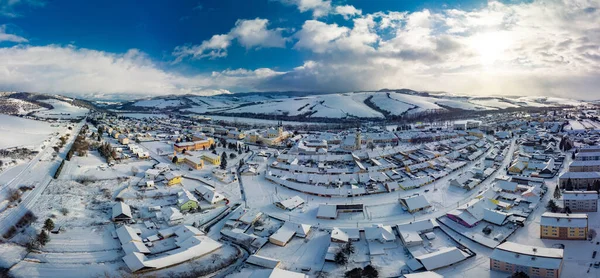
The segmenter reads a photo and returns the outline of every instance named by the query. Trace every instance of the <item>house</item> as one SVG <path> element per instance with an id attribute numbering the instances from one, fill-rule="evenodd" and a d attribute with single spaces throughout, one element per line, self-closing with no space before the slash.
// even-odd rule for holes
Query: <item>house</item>
<path id="1" fill-rule="evenodd" d="M 424 195 L 414 195 L 408 197 L 402 198 L 400 199 L 400 203 L 411 213 L 427 209 L 427 208 L 431 207 L 430 203 L 427 200 Z"/>
<path id="2" fill-rule="evenodd" d="M 184 159 L 184 163 L 187 165 L 191 168 L 197 170 L 204 168 L 204 162 L 201 158 L 194 156 L 186 156 Z"/>
<path id="3" fill-rule="evenodd" d="M 178 197 L 177 203 L 181 211 L 187 211 L 193 209 L 197 209 L 199 208 L 198 203 L 198 201 L 194 195 L 186 189 L 184 187 L 183 190 L 179 192 L 178 193 L 179 199 Z"/>
<path id="4" fill-rule="evenodd" d="M 162 210 L 163 220 L 166 222 L 171 226 L 175 225 L 180 224 L 183 222 L 183 216 L 179 210 L 173 207 L 168 207 L 168 208 Z"/>
<path id="5" fill-rule="evenodd" d="M 522 271 L 530 277 L 552 277 L 556 278 L 560 277 L 563 264 L 563 249 L 555 248 L 536 247 L 510 242 L 504 242 L 496 247 L 490 256 L 490 270 L 510 273 L 514 273 L 518 271 Z"/>
<path id="6" fill-rule="evenodd" d="M 184 240 L 176 240 L 175 243 L 176 248 L 149 258 L 142 253 L 138 252 L 129 253 L 123 257 L 124 262 L 133 273 L 140 270 L 151 270 L 160 269 L 179 264 L 209 254 L 222 247 L 222 244 L 219 243 L 206 236 L 191 236 Z"/>
<path id="7" fill-rule="evenodd" d="M 331 232 L 331 239 L 330 237 L 331 242 L 345 243 L 349 241 L 356 241 L 360 240 L 360 233 L 358 229 L 352 228 L 338 228 L 334 227 Z"/>
<path id="8" fill-rule="evenodd" d="M 545 212 L 541 217 L 540 222 L 540 238 L 547 239 L 557 239 L 580 240 L 587 240 L 588 224 L 588 218 L 587 214 L 569 214 Z"/>
<path id="9" fill-rule="evenodd" d="M 317 218 L 320 219 L 336 219 L 338 214 L 337 209 L 337 205 L 324 204 L 320 204 L 317 213 Z"/>
<path id="10" fill-rule="evenodd" d="M 213 165 L 220 165 L 221 161 L 221 157 L 218 155 L 217 155 L 210 153 L 206 153 L 201 155 L 201 158 L 209 163 L 210 163 Z"/>
<path id="11" fill-rule="evenodd" d="M 396 238 L 391 226 L 387 225 L 375 225 L 371 227 L 366 227 L 364 228 L 365 236 L 368 241 L 378 241 L 382 243 L 395 241 L 397 239 Z"/>
<path id="12" fill-rule="evenodd" d="M 501 191 L 508 192 L 516 192 L 518 187 L 518 183 L 504 180 L 497 180 L 494 186 Z"/>
<path id="13" fill-rule="evenodd" d="M 475 226 L 484 219 L 484 208 L 492 208 L 496 205 L 486 198 L 475 198 L 467 203 L 447 213 L 446 216 L 450 219 L 466 227 L 471 228 Z"/>
<path id="14" fill-rule="evenodd" d="M 160 175 L 160 171 L 157 169 L 147 169 L 145 173 L 145 179 L 150 180 L 154 180 Z"/>
<path id="15" fill-rule="evenodd" d="M 421 255 L 414 258 L 425 270 L 429 271 L 449 266 L 455 264 L 468 258 L 470 254 L 456 247 L 443 247 L 435 251 Z"/>
<path id="16" fill-rule="evenodd" d="M 311 227 L 310 225 L 293 223 L 294 222 L 285 222 L 274 234 L 269 237 L 269 242 L 279 246 L 284 246 L 291 240 L 294 235 L 304 238 L 307 237 L 310 232 Z"/>
<path id="17" fill-rule="evenodd" d="M 182 175 L 180 173 L 173 171 L 169 172 L 168 172 L 164 175 L 167 181 L 167 185 L 170 186 L 181 183 L 182 179 Z"/>
<path id="18" fill-rule="evenodd" d="M 124 145 L 128 145 L 129 143 L 129 137 L 123 134 L 120 134 L 118 137 L 118 139 L 119 143 L 120 143 Z"/>
<path id="19" fill-rule="evenodd" d="M 155 164 L 153 168 L 157 170 L 162 173 L 170 170 L 169 164 L 160 162 L 162 163 Z"/>
<path id="20" fill-rule="evenodd" d="M 258 255 L 255 254 L 250 256 L 247 258 L 246 263 L 254 265 L 265 268 L 274 269 L 272 268 L 277 268 L 281 262 L 280 260 L 275 259 Z"/>
<path id="21" fill-rule="evenodd" d="M 215 189 L 207 187 L 208 186 L 201 185 L 201 186 L 194 188 L 195 192 L 199 194 L 204 200 L 213 205 L 224 200 L 225 200 L 225 196 L 215 190 Z"/>
<path id="22" fill-rule="evenodd" d="M 294 196 L 283 201 L 277 202 L 274 204 L 278 207 L 282 209 L 288 210 L 290 211 L 304 204 L 304 200 L 299 196 Z"/>
<path id="23" fill-rule="evenodd" d="M 259 219 L 263 214 L 263 213 L 259 211 L 254 209 L 251 209 L 247 211 L 239 218 L 239 221 L 247 225 L 251 225 Z"/>
<path id="24" fill-rule="evenodd" d="M 597 212 L 598 195 L 598 191 L 564 191 L 562 195 L 563 201 L 563 207 L 568 207 L 573 212 Z"/>
<path id="25" fill-rule="evenodd" d="M 510 166 L 508 170 L 510 174 L 521 174 L 527 167 L 527 163 L 522 161 L 517 161 Z"/>
<path id="26" fill-rule="evenodd" d="M 113 206 L 112 209 L 112 221 L 117 222 L 126 222 L 131 221 L 133 217 L 131 211 L 130 206 L 122 202 L 119 202 Z"/>
<path id="27" fill-rule="evenodd" d="M 426 219 L 428 220 L 424 220 L 402 224 L 397 225 L 397 229 L 399 233 L 402 243 L 407 247 L 417 246 L 423 244 L 423 240 L 421 235 L 425 233 L 432 232 L 435 226 L 434 222 L 430 219 Z"/>

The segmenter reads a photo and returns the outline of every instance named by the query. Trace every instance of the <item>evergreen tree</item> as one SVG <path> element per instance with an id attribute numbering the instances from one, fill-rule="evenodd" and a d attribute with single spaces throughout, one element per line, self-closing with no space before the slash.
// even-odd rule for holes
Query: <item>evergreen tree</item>
<path id="1" fill-rule="evenodd" d="M 37 241 L 41 246 L 45 246 L 50 240 L 50 239 L 47 233 L 43 230 L 39 233 L 37 237 Z"/>
<path id="2" fill-rule="evenodd" d="M 335 255 L 334 260 L 334 262 L 339 265 L 346 265 L 348 263 L 348 259 L 346 255 L 342 252 L 340 251 Z"/>
<path id="3" fill-rule="evenodd" d="M 173 162 L 174 164 L 178 162 L 178 157 L 176 156 L 174 156 L 172 160 L 172 164 Z"/>
<path id="4" fill-rule="evenodd" d="M 48 218 L 45 222 L 43 228 L 45 230 L 50 231 L 54 229 L 55 228 L 54 221 L 53 223 L 52 219 Z"/>
<path id="5" fill-rule="evenodd" d="M 561 192 L 558 185 L 557 185 L 554 191 L 554 199 L 560 199 L 562 194 L 561 193 Z"/>
<path id="6" fill-rule="evenodd" d="M 548 210 L 554 213 L 558 211 L 559 209 L 559 208 L 555 202 L 553 201 L 555 200 L 550 200 L 547 205 L 546 207 L 547 209 Z"/>
<path id="7" fill-rule="evenodd" d="M 342 252 L 347 255 L 353 254 L 355 252 L 355 248 L 352 243 L 352 241 L 348 240 L 348 241 L 344 246 L 342 249 Z"/>
<path id="8" fill-rule="evenodd" d="M 362 271 L 362 277 L 369 278 L 377 278 L 378 276 L 378 271 L 371 265 L 366 265 Z"/>
<path id="9" fill-rule="evenodd" d="M 571 191 L 573 190 L 573 186 L 572 181 L 569 177 L 566 183 L 565 190 L 567 191 Z"/>
<path id="10" fill-rule="evenodd" d="M 225 152 L 223 152 L 221 156 L 221 158 L 220 169 L 225 170 L 227 167 L 227 156 Z"/>

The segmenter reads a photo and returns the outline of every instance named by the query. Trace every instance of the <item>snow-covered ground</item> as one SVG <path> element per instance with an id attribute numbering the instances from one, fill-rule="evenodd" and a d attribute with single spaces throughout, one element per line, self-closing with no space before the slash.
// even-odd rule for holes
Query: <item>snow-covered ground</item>
<path id="1" fill-rule="evenodd" d="M 76 106 L 68 102 L 54 99 L 50 99 L 46 100 L 43 100 L 43 102 L 50 104 L 54 107 L 53 109 L 40 111 L 34 113 L 35 116 L 42 118 L 72 119 L 81 118 L 85 116 L 89 111 L 88 109 Z"/>
<path id="2" fill-rule="evenodd" d="M 33 120 L 12 116 L 0 114 L 0 133 L 3 134 L 0 138 L 0 149 L 21 146 L 40 146 L 45 140 L 49 138 L 50 134 L 59 130 L 59 127 L 53 126 L 46 122 Z"/>
<path id="3" fill-rule="evenodd" d="M 183 104 L 180 100 L 153 99 L 151 100 L 141 100 L 134 103 L 134 106 L 144 107 L 159 108 L 161 109 L 171 107 L 176 107 Z"/>

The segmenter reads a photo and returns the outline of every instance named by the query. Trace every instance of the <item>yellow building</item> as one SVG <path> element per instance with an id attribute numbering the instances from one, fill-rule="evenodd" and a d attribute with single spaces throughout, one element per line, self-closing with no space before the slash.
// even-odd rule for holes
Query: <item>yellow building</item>
<path id="1" fill-rule="evenodd" d="M 540 238 L 546 239 L 581 240 L 587 240 L 588 222 L 587 214 L 573 214 L 553 213 L 547 212 L 542 215 L 540 222 Z"/>
<path id="2" fill-rule="evenodd" d="M 184 164 L 185 163 L 192 168 L 198 170 L 203 168 L 204 167 L 204 163 L 202 159 L 197 157 L 190 156 L 186 156 L 184 160 Z"/>
<path id="3" fill-rule="evenodd" d="M 167 185 L 170 186 L 181 183 L 182 179 L 182 175 L 176 172 L 169 172 L 165 174 L 165 177 L 167 181 Z"/>
<path id="4" fill-rule="evenodd" d="M 206 138 L 206 139 L 189 142 L 177 143 L 174 144 L 174 150 L 177 152 L 182 152 L 184 149 L 188 151 L 201 150 L 205 150 L 209 149 L 212 144 L 214 144 L 214 139 L 212 138 Z M 196 135 L 193 139 L 197 139 Z"/>
<path id="5" fill-rule="evenodd" d="M 219 155 L 217 155 L 210 153 L 206 153 L 208 154 L 202 154 L 202 156 L 201 158 L 214 165 L 220 165 L 221 161 L 221 159 Z"/>

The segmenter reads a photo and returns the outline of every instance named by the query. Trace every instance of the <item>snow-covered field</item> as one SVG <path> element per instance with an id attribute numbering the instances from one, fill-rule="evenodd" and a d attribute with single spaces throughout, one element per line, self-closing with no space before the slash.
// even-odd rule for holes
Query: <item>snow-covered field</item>
<path id="1" fill-rule="evenodd" d="M 59 127 L 52 127 L 50 123 L 38 121 L 12 116 L 0 114 L 0 133 L 3 134 L 0 138 L 0 149 L 19 146 L 39 146 L 49 137 L 51 133 L 58 131 Z"/>
<path id="2" fill-rule="evenodd" d="M 34 113 L 35 116 L 42 118 L 52 118 L 69 119 L 80 118 L 84 116 L 90 111 L 88 109 L 75 106 L 67 102 L 54 99 L 49 99 L 47 100 L 43 100 L 43 102 L 50 104 L 54 107 L 53 109 L 41 111 Z"/>
<path id="3" fill-rule="evenodd" d="M 120 115 L 124 117 L 131 118 L 139 119 L 148 118 L 167 118 L 168 116 L 164 114 L 160 114 L 144 113 L 121 113 Z"/>
<path id="4" fill-rule="evenodd" d="M 135 102 L 134 106 L 145 107 L 163 108 L 172 107 L 176 107 L 183 104 L 180 100 L 173 100 L 157 99 L 153 99 L 151 100 L 143 100 Z"/>

